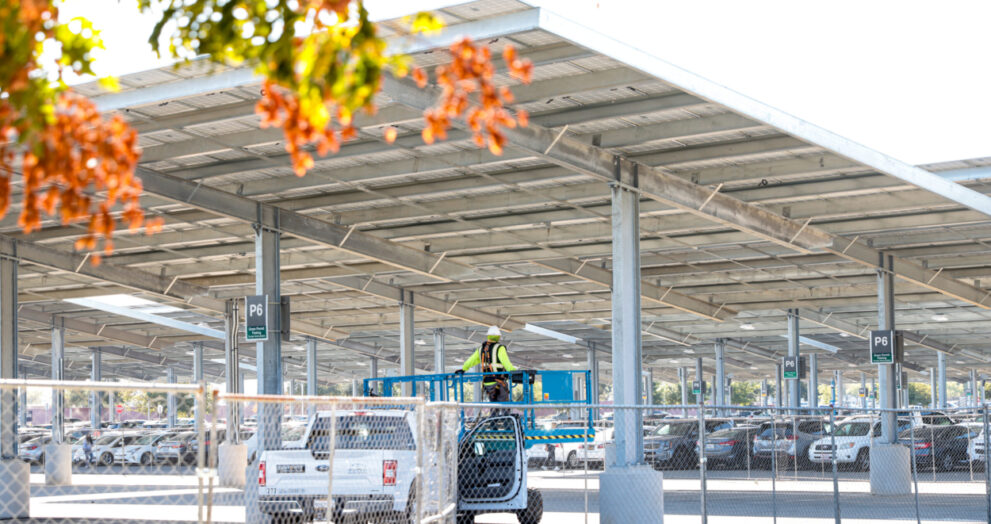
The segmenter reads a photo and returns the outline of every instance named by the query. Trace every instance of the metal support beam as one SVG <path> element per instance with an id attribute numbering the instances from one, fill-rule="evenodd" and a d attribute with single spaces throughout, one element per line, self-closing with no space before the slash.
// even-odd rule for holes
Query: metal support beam
<path id="1" fill-rule="evenodd" d="M 776 382 L 775 387 L 775 407 L 782 407 L 783 397 L 782 370 L 782 366 L 780 362 L 775 364 L 776 372 L 775 378 Z"/>
<path id="2" fill-rule="evenodd" d="M 861 372 L 860 377 L 860 390 L 865 392 L 864 396 L 860 397 L 861 399 L 861 408 L 866 409 L 868 405 L 868 394 L 866 376 L 866 372 Z"/>
<path id="3" fill-rule="evenodd" d="M 799 321 L 798 311 L 789 309 L 787 315 L 788 355 L 790 357 L 800 358 Z M 795 408 L 800 407 L 800 380 L 798 378 L 787 380 L 788 388 L 788 406 Z"/>
<path id="4" fill-rule="evenodd" d="M 611 186 L 612 211 L 611 215 L 612 239 L 613 282 L 611 295 L 612 311 L 612 351 L 614 400 L 617 405 L 641 405 L 641 371 L 642 367 L 640 286 L 639 211 L 638 177 L 635 168 L 629 163 L 615 156 L 612 168 L 615 178 Z M 643 455 L 642 413 L 638 410 L 619 410 L 614 415 L 615 467 L 623 467 L 640 463 Z"/>
<path id="5" fill-rule="evenodd" d="M 719 189 L 700 185 L 658 167 L 637 164 L 639 171 L 638 189 L 642 195 L 712 221 L 804 253 L 820 248 L 841 257 L 871 267 L 876 265 L 878 251 L 861 242 L 834 235 L 820 228 L 776 214 L 758 205 L 743 201 L 723 193 Z M 613 154 L 609 151 L 531 122 L 528 126 L 505 130 L 505 135 L 510 143 L 552 163 L 607 182 L 613 180 Z M 983 290 L 928 269 L 914 262 L 898 259 L 900 277 L 916 284 L 987 309 L 991 299 Z M 411 81 L 385 78 L 383 90 L 398 103 L 423 110 L 433 107 L 438 93 L 436 89 L 419 89 Z M 466 122 L 458 121 L 454 124 L 465 128 Z M 982 199 L 991 202 L 986 196 L 980 195 Z"/>
<path id="6" fill-rule="evenodd" d="M 837 406 L 841 407 L 845 407 L 845 388 L 843 375 L 841 370 L 836 370 L 834 373 L 835 377 L 834 378 L 836 386 L 836 397 Z"/>
<path id="7" fill-rule="evenodd" d="M 99 430 L 101 426 L 102 414 L 102 394 L 98 391 L 94 391 L 90 393 L 90 427 L 95 430 Z M 102 381 L 102 354 L 99 348 L 91 350 L 91 375 L 90 380 L 94 382 Z"/>
<path id="8" fill-rule="evenodd" d="M 715 362 L 716 372 L 714 388 L 715 396 L 715 403 L 718 407 L 726 405 L 725 384 L 726 379 L 725 374 L 725 343 L 720 339 L 715 342 L 714 350 L 715 354 Z M 720 416 L 725 416 L 725 410 L 719 409 Z"/>
<path id="9" fill-rule="evenodd" d="M 930 408 L 933 409 L 937 409 L 938 405 L 938 396 L 937 377 L 936 368 L 929 368 L 930 384 L 930 391 L 931 395 Z"/>
<path id="10" fill-rule="evenodd" d="M 414 351 L 415 346 L 414 319 L 414 300 L 413 293 L 405 290 L 401 290 L 399 306 L 400 310 L 400 349 L 400 374 L 406 376 L 414 375 L 415 356 Z M 403 383 L 401 387 L 402 396 L 408 397 L 417 394 L 412 383 Z"/>
<path id="11" fill-rule="evenodd" d="M 704 404 L 706 389 L 702 383 L 704 381 L 703 358 L 697 358 L 696 360 L 695 379 L 702 385 L 700 393 L 695 395 L 695 403 L 700 404 Z"/>
<path id="12" fill-rule="evenodd" d="M 64 349 L 65 335 L 64 318 L 53 315 L 52 320 L 51 375 L 53 381 L 64 381 L 65 347 Z M 61 444 L 65 442 L 64 429 L 64 390 L 52 388 L 52 401 L 51 436 L 53 444 Z"/>
<path id="13" fill-rule="evenodd" d="M 810 354 L 808 357 L 808 367 L 809 367 L 807 384 L 808 390 L 807 394 L 808 398 L 808 405 L 810 409 L 817 408 L 819 404 L 818 399 L 818 371 L 817 354 Z"/>
<path id="14" fill-rule="evenodd" d="M 265 395 L 281 395 L 283 378 L 281 352 L 281 316 L 278 312 L 281 302 L 280 269 L 280 227 L 270 229 L 257 223 L 255 229 L 255 294 L 267 297 L 269 309 L 268 328 L 268 340 L 256 343 L 257 393 Z M 279 448 L 282 444 L 280 427 L 281 421 L 282 406 L 270 403 L 260 403 L 258 413 L 257 435 L 259 451 Z"/>
<path id="15" fill-rule="evenodd" d="M 230 299 L 225 303 L 224 324 L 224 334 L 225 388 L 228 393 L 243 393 L 240 389 L 240 361 L 238 341 L 238 300 Z M 234 445 L 240 442 L 240 419 L 239 412 L 241 407 L 239 402 L 228 402 L 227 407 L 227 418 L 230 430 L 226 432 L 226 440 Z"/>
<path id="16" fill-rule="evenodd" d="M 15 259 L 3 257 L 0 261 L 0 379 L 16 379 L 18 374 L 17 296 L 17 277 L 18 263 Z M 0 390 L 0 459 L 16 459 L 18 451 L 16 401 L 16 391 L 11 389 Z"/>
<path id="17" fill-rule="evenodd" d="M 877 270 L 878 286 L 878 325 L 880 330 L 896 330 L 895 318 L 893 256 L 883 254 L 879 257 Z M 897 405 L 896 399 L 897 393 L 893 365 L 878 364 L 879 399 L 881 408 L 893 410 Z M 892 411 L 881 413 L 882 432 L 881 441 L 885 443 L 894 443 L 897 437 L 896 413 Z"/>
<path id="18" fill-rule="evenodd" d="M 306 338 L 306 373 L 307 377 L 306 386 L 306 394 L 310 396 L 315 396 L 318 394 L 317 385 L 317 340 L 312 338 Z M 312 417 L 316 412 L 316 404 L 308 404 L 308 417 Z"/>
<path id="19" fill-rule="evenodd" d="M 197 342 L 193 344 L 193 365 L 192 382 L 195 384 L 202 384 L 204 379 L 203 366 L 203 342 Z M 194 420 L 198 425 L 203 419 L 203 411 L 205 408 L 202 404 L 201 399 L 201 395 L 196 395 L 194 402 Z M 195 430 L 199 431 L 198 426 Z"/>
<path id="20" fill-rule="evenodd" d="M 434 373 L 445 373 L 446 350 L 444 330 L 441 327 L 433 330 L 434 342 Z"/>
<path id="21" fill-rule="evenodd" d="M 937 353 L 937 378 L 938 400 L 938 407 L 941 409 L 945 409 L 948 407 L 947 396 L 946 359 L 946 355 L 942 353 Z"/>
<path id="22" fill-rule="evenodd" d="M 977 397 L 977 387 L 978 383 L 977 374 L 976 370 L 972 369 L 971 368 L 969 378 L 969 387 L 971 395 L 969 401 L 971 406 L 978 406 Z"/>
<path id="23" fill-rule="evenodd" d="M 766 378 L 763 378 L 761 384 L 761 388 L 760 403 L 761 407 L 766 408 L 768 404 L 767 402 L 768 382 Z"/>
<path id="24" fill-rule="evenodd" d="M 167 404 L 166 408 L 167 416 L 167 425 L 169 429 L 175 428 L 177 424 L 177 400 L 174 392 L 169 392 L 167 395 Z M 167 375 L 167 383 L 172 384 L 178 383 L 174 367 L 168 367 L 166 371 Z"/>
<path id="25" fill-rule="evenodd" d="M 724 106 L 737 113 L 770 125 L 792 136 L 835 152 L 844 157 L 853 160 L 982 213 L 991 216 L 991 199 L 976 191 L 942 178 L 927 171 L 910 165 L 777 109 L 666 61 L 637 47 L 624 44 L 603 34 L 589 34 L 587 28 L 555 13 L 542 11 L 540 27 L 569 41 L 581 41 L 583 46 L 597 51 L 634 68 L 652 75 L 685 91 Z"/>

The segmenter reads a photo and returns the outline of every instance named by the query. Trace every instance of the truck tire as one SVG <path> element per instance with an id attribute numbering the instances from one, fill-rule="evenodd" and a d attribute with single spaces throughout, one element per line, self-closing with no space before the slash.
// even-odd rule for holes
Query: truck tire
<path id="1" fill-rule="evenodd" d="M 457 515 L 456 522 L 458 524 L 474 524 L 475 520 L 474 515 L 470 513 L 463 513 Z"/>
<path id="2" fill-rule="evenodd" d="M 527 489 L 527 507 L 523 510 L 517 511 L 517 517 L 520 524 L 539 524 L 542 518 L 543 508 L 542 496 L 539 490 L 533 489 Z"/>
<path id="3" fill-rule="evenodd" d="M 568 455 L 566 461 L 567 469 L 578 469 L 580 465 L 578 460 L 576 451 L 571 451 Z"/>

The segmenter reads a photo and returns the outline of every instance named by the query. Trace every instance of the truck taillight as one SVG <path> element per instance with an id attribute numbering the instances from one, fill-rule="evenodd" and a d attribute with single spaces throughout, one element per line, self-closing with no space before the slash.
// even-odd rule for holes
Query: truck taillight
<path id="1" fill-rule="evenodd" d="M 397 478 L 397 460 L 383 460 L 383 486 L 395 486 Z"/>
<path id="2" fill-rule="evenodd" d="M 258 481 L 258 485 L 263 487 L 266 486 L 266 463 L 263 461 L 259 463 Z"/>

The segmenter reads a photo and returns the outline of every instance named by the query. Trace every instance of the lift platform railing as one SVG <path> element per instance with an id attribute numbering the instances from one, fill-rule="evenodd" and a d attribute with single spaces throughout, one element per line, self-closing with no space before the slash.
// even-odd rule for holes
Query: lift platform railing
<path id="1" fill-rule="evenodd" d="M 565 403 L 593 404 L 589 371 L 553 370 L 518 370 L 513 372 L 491 373 L 454 373 L 368 378 L 363 380 L 363 392 L 365 396 L 391 397 L 404 384 L 410 384 L 411 394 L 433 401 L 452 401 L 458 403 L 466 403 L 466 388 L 495 379 L 504 380 L 512 393 L 520 386 L 522 393 L 515 399 L 508 402 L 496 402 L 486 403 L 495 410 L 503 406 L 520 410 L 526 448 L 536 445 L 591 441 L 595 434 L 591 409 L 583 409 L 584 415 L 577 419 L 580 423 L 580 427 L 570 424 L 561 424 L 568 427 L 554 427 L 553 423 L 543 424 L 537 421 L 537 411 L 543 407 Z M 459 410 L 463 431 L 467 426 L 466 409 Z"/>

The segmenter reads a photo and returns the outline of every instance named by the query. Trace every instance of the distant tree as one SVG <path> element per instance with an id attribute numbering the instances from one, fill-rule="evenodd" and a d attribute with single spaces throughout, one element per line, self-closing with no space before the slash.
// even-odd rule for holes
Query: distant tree
<path id="1" fill-rule="evenodd" d="M 732 404 L 737 405 L 760 405 L 760 391 L 761 383 L 754 381 L 740 381 L 732 383 Z"/>
<path id="2" fill-rule="evenodd" d="M 932 398 L 929 384 L 911 382 L 908 384 L 909 398 L 909 404 L 914 405 L 929 406 L 931 402 Z"/>

